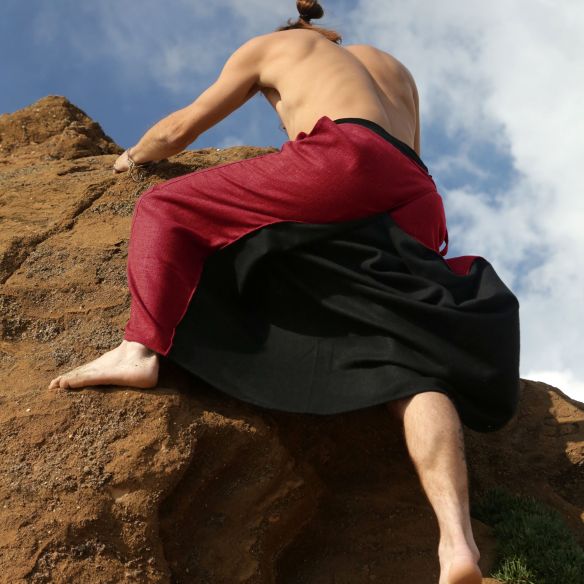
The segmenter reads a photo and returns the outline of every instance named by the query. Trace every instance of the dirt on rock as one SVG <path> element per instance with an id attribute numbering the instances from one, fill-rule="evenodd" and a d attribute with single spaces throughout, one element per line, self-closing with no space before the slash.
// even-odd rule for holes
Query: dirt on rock
<path id="1" fill-rule="evenodd" d="M 271 148 L 240 147 L 186 151 L 154 166 L 146 182 L 139 185 L 125 174 L 112 175 L 112 165 L 121 150 L 98 125 L 62 96 L 48 96 L 21 110 L 0 116 L 0 467 L 0 580 L 12 583 L 113 583 L 128 582 L 220 584 L 310 584 L 382 582 L 424 584 L 438 581 L 438 526 L 408 456 L 401 430 L 381 406 L 329 417 L 271 411 L 236 401 L 163 359 L 159 384 L 154 390 L 104 386 L 75 390 L 47 390 L 48 382 L 59 373 L 91 360 L 120 343 L 130 308 L 125 269 L 129 231 L 135 200 L 150 185 L 197 169 L 270 152 Z M 523 380 L 519 413 L 505 428 L 485 435 L 465 428 L 471 500 L 497 485 L 541 500 L 559 511 L 580 543 L 584 546 L 584 408 L 558 389 L 537 381 Z M 495 544 L 491 527 L 472 519 L 485 577 L 493 563 Z"/>

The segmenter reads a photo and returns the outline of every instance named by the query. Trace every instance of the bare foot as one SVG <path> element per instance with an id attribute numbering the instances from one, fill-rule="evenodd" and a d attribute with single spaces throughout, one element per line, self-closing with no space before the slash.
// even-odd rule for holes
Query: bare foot
<path id="1" fill-rule="evenodd" d="M 482 574 L 478 564 L 480 556 L 478 549 L 475 544 L 472 548 L 464 547 L 456 549 L 441 549 L 439 553 L 441 572 L 439 584 L 481 584 L 482 580 Z"/>
<path id="2" fill-rule="evenodd" d="M 159 357 L 157 353 L 137 342 L 123 340 L 119 346 L 105 353 L 96 359 L 55 378 L 49 384 L 48 389 L 60 388 L 64 389 L 77 388 L 93 385 L 117 385 L 144 388 L 155 387 L 158 381 Z"/>

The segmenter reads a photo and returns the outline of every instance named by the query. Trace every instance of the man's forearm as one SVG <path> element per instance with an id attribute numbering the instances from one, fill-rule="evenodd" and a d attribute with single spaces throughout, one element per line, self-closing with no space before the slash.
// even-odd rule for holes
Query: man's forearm
<path id="1" fill-rule="evenodd" d="M 161 120 L 151 127 L 135 145 L 131 147 L 130 155 L 136 164 L 159 160 L 169 157 L 182 151 L 188 144 L 174 131 L 176 119 L 173 113 L 168 116 Z"/>

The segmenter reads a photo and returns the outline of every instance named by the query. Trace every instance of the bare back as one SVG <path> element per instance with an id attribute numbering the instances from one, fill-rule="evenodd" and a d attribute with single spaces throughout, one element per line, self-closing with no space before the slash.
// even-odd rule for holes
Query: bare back
<path id="1" fill-rule="evenodd" d="M 330 41 L 318 32 L 299 29 L 293 29 L 263 35 L 263 57 L 259 66 L 259 89 L 278 114 L 291 141 L 302 131 L 309 132 L 320 117 L 325 115 L 333 119 L 344 117 L 362 117 L 373 121 L 420 153 L 418 97 L 414 79 L 406 67 L 390 54 L 368 45 L 349 45 L 344 47 Z"/>

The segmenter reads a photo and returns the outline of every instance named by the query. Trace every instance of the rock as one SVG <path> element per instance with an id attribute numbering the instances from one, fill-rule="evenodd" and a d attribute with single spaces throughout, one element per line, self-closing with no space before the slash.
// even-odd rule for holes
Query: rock
<path id="1" fill-rule="evenodd" d="M 119 149 L 83 112 L 59 96 L 49 96 L 15 113 L 0 117 L 1 144 L 11 153 L 0 158 L 0 205 L 4 217 L 0 240 L 0 453 L 0 568 L 6 582 L 130 582 L 265 583 L 386 582 L 424 584 L 438 581 L 438 527 L 406 450 L 400 429 L 382 406 L 325 418 L 265 410 L 233 400 L 163 359 L 159 386 L 153 390 L 118 387 L 94 387 L 76 391 L 46 390 L 51 378 L 118 346 L 130 311 L 125 271 L 131 214 L 137 197 L 148 185 L 201 168 L 269 152 L 269 148 L 241 147 L 187 151 L 154 167 L 147 183 L 138 185 L 125 175 L 112 175 L 111 167 Z M 523 380 L 519 415 L 501 431 L 483 435 L 465 429 L 472 499 L 495 485 L 536 497 L 559 510 L 582 545 L 584 408 L 557 389 L 537 381 Z M 472 519 L 485 576 L 495 558 L 492 528 Z"/>
<path id="2" fill-rule="evenodd" d="M 44 159 L 73 159 L 93 155 L 120 153 L 124 151 L 109 136 L 105 135 L 100 126 L 64 97 L 51 95 L 40 99 L 31 105 L 11 114 L 0 114 L 0 156 L 32 155 L 40 159 L 44 155 Z"/>

